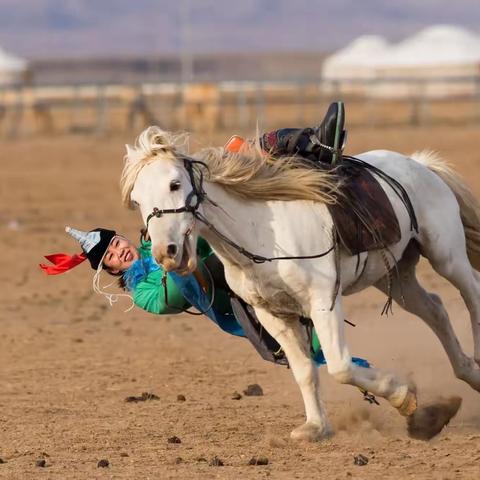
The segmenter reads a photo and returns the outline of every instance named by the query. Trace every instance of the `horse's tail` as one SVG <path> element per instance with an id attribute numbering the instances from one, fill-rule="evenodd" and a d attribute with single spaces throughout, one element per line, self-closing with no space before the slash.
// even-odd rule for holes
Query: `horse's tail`
<path id="1" fill-rule="evenodd" d="M 463 180 L 436 152 L 425 150 L 424 151 L 416 152 L 411 156 L 414 160 L 424 165 L 439 176 L 449 187 L 455 195 L 460 208 L 460 213 L 465 233 L 467 252 L 470 261 L 474 269 L 480 271 L 480 203 L 475 197 L 470 189 Z"/>

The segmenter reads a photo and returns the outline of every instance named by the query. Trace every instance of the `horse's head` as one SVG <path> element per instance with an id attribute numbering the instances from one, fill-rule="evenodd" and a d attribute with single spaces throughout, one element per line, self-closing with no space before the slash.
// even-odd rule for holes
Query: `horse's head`
<path id="1" fill-rule="evenodd" d="M 192 181 L 185 166 L 184 155 L 179 144 L 179 138 L 156 127 L 149 127 L 140 136 L 134 148 L 128 146 L 124 169 L 122 173 L 122 193 L 124 202 L 131 207 L 138 207 L 140 211 L 152 242 L 152 253 L 156 261 L 163 266 L 166 271 L 175 271 L 181 274 L 186 274 L 195 270 L 197 265 L 196 252 L 197 235 L 195 231 L 195 218 L 188 209 L 182 208 L 196 203 L 196 198 L 192 194 Z"/>

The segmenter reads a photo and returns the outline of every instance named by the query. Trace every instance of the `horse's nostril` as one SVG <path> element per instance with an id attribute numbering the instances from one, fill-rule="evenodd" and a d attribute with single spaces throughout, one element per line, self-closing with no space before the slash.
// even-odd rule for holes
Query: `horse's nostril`
<path id="1" fill-rule="evenodd" d="M 167 255 L 173 258 L 174 257 L 176 256 L 177 252 L 178 249 L 176 244 L 169 244 L 167 247 Z"/>

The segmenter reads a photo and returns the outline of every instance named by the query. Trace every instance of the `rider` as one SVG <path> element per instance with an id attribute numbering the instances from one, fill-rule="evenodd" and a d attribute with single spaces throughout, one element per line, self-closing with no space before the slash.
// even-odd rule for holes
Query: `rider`
<path id="1" fill-rule="evenodd" d="M 191 305 L 207 316 L 226 332 L 239 336 L 247 336 L 264 359 L 278 363 L 286 363 L 286 359 L 277 342 L 261 327 L 251 307 L 247 305 L 231 291 L 225 280 L 223 266 L 215 256 L 206 241 L 200 238 L 197 247 L 199 266 L 193 274 L 183 277 L 171 272 L 167 275 L 152 257 L 150 241 L 143 237 L 138 248 L 128 239 L 112 230 L 97 228 L 89 232 L 84 232 L 69 227 L 65 230 L 81 244 L 83 254 L 71 256 L 61 254 L 46 256 L 55 266 L 40 265 L 49 274 L 57 274 L 67 271 L 88 258 L 92 267 L 96 272 L 94 276 L 94 290 L 107 296 L 111 303 L 120 295 L 106 292 L 100 286 L 99 275 L 102 270 L 119 277 L 120 286 L 127 292 L 136 306 L 155 314 L 172 314 L 186 311 Z M 297 129 L 289 128 L 266 133 L 260 139 L 261 147 L 276 156 L 297 154 L 313 161 L 334 163 L 338 158 L 345 135 L 343 128 L 344 118 L 343 105 L 339 102 L 331 105 L 323 122 L 316 128 Z M 324 363 L 324 358 L 310 319 L 305 319 L 304 323 L 310 338 L 312 356 L 317 363 Z M 235 137 L 225 147 L 229 150 L 235 149 Z"/>
<path id="2" fill-rule="evenodd" d="M 79 242 L 82 249 L 82 254 L 70 256 L 63 254 L 50 255 L 45 257 L 55 265 L 39 265 L 50 275 L 64 273 L 87 259 L 96 272 L 94 276 L 94 290 L 104 295 L 113 303 L 119 295 L 107 292 L 99 285 L 99 273 L 104 270 L 111 275 L 119 276 L 119 283 L 135 305 L 151 313 L 158 314 L 172 314 L 184 312 L 192 306 L 216 323 L 222 330 L 233 335 L 248 338 L 261 356 L 266 360 L 281 364 L 287 364 L 286 358 L 278 343 L 262 327 L 256 317 L 253 309 L 231 291 L 225 280 L 223 266 L 211 250 L 207 242 L 200 237 L 197 245 L 198 267 L 194 273 L 186 276 L 180 276 L 173 272 L 165 273 L 152 257 L 151 242 L 143 237 L 138 248 L 128 239 L 112 230 L 97 228 L 89 232 L 84 232 L 67 226 L 66 231 Z M 325 363 L 325 359 L 310 319 L 301 319 L 310 341 L 312 359 L 319 365 Z M 368 362 L 362 359 L 354 359 L 360 366 L 368 366 Z"/>
<path id="3" fill-rule="evenodd" d="M 95 271 L 93 286 L 95 292 L 105 295 L 111 303 L 117 300 L 118 294 L 113 294 L 100 287 L 99 278 L 100 272 L 104 270 L 111 275 L 118 276 L 120 285 L 136 306 L 155 314 L 173 314 L 187 311 L 192 306 L 212 320 L 223 330 L 233 335 L 249 338 L 264 359 L 277 363 L 286 364 L 286 358 L 277 342 L 262 329 L 252 310 L 242 300 L 235 296 L 226 283 L 222 265 L 213 253 L 206 241 L 200 238 L 197 245 L 198 267 L 194 273 L 186 276 L 181 276 L 169 271 L 167 276 L 153 258 L 151 251 L 151 242 L 143 237 L 138 248 L 128 239 L 112 230 L 97 228 L 89 232 L 84 232 L 67 226 L 66 231 L 79 242 L 82 249 L 82 254 L 70 256 L 63 254 L 50 255 L 46 257 L 53 265 L 39 265 L 50 275 L 64 273 L 87 259 Z M 323 364 L 323 356 L 316 337 L 312 335 L 312 353 L 315 360 Z"/>

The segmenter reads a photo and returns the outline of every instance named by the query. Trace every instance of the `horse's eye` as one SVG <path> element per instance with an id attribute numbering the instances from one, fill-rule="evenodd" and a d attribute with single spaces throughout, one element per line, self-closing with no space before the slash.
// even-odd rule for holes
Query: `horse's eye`
<path id="1" fill-rule="evenodd" d="M 173 180 L 170 184 L 170 191 L 175 191 L 179 190 L 181 185 L 180 181 L 176 180 Z"/>

